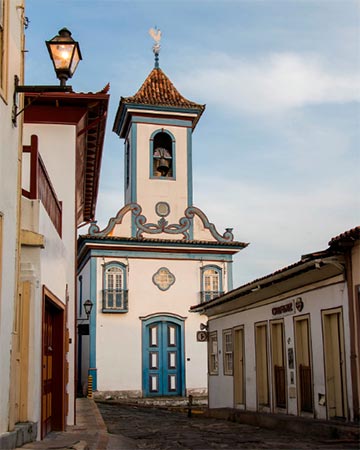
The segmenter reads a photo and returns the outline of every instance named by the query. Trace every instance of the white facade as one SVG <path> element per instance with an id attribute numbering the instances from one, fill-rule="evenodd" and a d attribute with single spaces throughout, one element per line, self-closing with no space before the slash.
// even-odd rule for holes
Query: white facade
<path id="1" fill-rule="evenodd" d="M 1 15 L 0 34 L 0 40 L 3 44 L 0 57 L 0 380 L 0 443 L 2 435 L 14 429 L 14 424 L 18 419 L 15 402 L 14 366 L 15 360 L 11 358 L 13 348 L 17 342 L 17 335 L 14 329 L 17 294 L 17 287 L 19 232 L 19 184 L 20 180 L 19 163 L 21 156 L 21 130 L 22 118 L 18 116 L 18 127 L 14 126 L 12 120 L 13 97 L 14 91 L 14 76 L 18 76 L 21 84 L 23 77 L 23 49 L 24 5 L 22 1 L 15 2 L 7 0 L 0 0 Z"/>
<path id="2" fill-rule="evenodd" d="M 202 395 L 206 393 L 206 375 L 207 371 L 206 344 L 197 340 L 201 322 L 200 315 L 188 313 L 190 305 L 216 296 L 232 288 L 232 256 L 247 245 L 240 242 L 235 242 L 230 228 L 221 235 L 201 210 L 192 205 L 192 133 L 204 107 L 182 98 L 162 71 L 154 68 L 135 97 L 121 100 L 113 130 L 125 140 L 125 205 L 102 231 L 95 223 L 91 225 L 87 235 L 80 236 L 78 245 L 79 279 L 78 296 L 82 304 L 89 299 L 94 305 L 90 318 L 89 335 L 79 333 L 79 371 L 83 377 L 79 382 L 78 390 L 85 392 L 87 381 L 86 373 L 92 376 L 93 389 L 103 394 L 110 393 L 120 396 L 169 396 Z M 83 348 L 89 344 L 88 353 Z M 149 98 L 159 96 L 148 103 Z"/>
<path id="3" fill-rule="evenodd" d="M 341 256 L 333 256 L 330 250 L 309 258 L 268 276 L 247 284 L 207 304 L 204 309 L 201 305 L 193 306 L 192 311 L 203 312 L 208 318 L 209 345 L 208 354 L 210 368 L 208 380 L 210 408 L 233 408 L 242 410 L 295 415 L 321 419 L 331 419 L 340 418 L 353 421 L 356 415 L 353 391 L 354 384 L 351 373 L 351 343 L 355 338 L 349 326 L 349 293 L 345 269 L 345 259 Z M 225 342 L 226 335 L 228 340 L 228 349 Z M 225 356 L 227 350 L 230 356 Z"/>
<path id="4" fill-rule="evenodd" d="M 21 307 L 20 311 L 22 334 L 19 356 L 21 362 L 19 411 L 37 428 L 37 438 L 41 439 L 51 431 L 60 431 L 75 423 L 76 345 L 76 257 L 77 226 L 94 215 L 98 185 L 98 168 L 100 164 L 108 99 L 106 92 L 96 94 L 56 93 L 28 94 L 31 105 L 26 109 L 23 137 L 21 222 L 21 258 L 19 288 Z"/>
<path id="5" fill-rule="evenodd" d="M 24 145 L 29 145 L 31 136 L 36 134 L 39 145 L 38 149 L 58 199 L 62 202 L 62 232 L 60 236 L 40 199 L 33 200 L 22 197 L 22 229 L 44 237 L 43 246 L 27 244 L 22 246 L 21 263 L 21 282 L 30 281 L 32 288 L 31 303 L 33 308 L 29 321 L 29 376 L 33 381 L 28 400 L 29 420 L 37 423 L 39 428 L 38 436 L 40 436 L 41 417 L 42 377 L 41 371 L 43 328 L 43 311 L 44 295 L 43 288 L 47 289 L 63 306 L 66 316 L 65 326 L 68 331 L 67 339 L 71 340 L 66 357 L 69 381 L 66 387 L 66 391 L 70 408 L 66 416 L 66 423 L 70 425 L 74 423 L 74 390 L 75 376 L 74 357 L 75 330 L 74 321 L 75 289 L 74 277 L 76 256 L 74 251 L 76 240 L 75 199 L 75 147 L 76 139 L 74 126 L 60 125 L 24 124 Z M 24 159 L 23 170 L 24 178 L 29 178 L 30 168 Z M 27 188 L 28 182 L 22 187 Z"/>

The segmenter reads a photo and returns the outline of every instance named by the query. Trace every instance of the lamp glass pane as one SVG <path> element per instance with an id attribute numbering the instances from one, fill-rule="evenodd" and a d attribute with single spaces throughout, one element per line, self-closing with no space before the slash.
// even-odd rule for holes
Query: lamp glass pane
<path id="1" fill-rule="evenodd" d="M 80 60 L 80 58 L 77 45 L 75 45 L 73 53 L 73 56 L 70 69 L 70 74 L 72 75 L 75 71 Z"/>
<path id="2" fill-rule="evenodd" d="M 50 43 L 51 52 L 53 57 L 53 59 L 56 70 L 69 70 L 74 49 L 75 44 L 68 44 Z"/>

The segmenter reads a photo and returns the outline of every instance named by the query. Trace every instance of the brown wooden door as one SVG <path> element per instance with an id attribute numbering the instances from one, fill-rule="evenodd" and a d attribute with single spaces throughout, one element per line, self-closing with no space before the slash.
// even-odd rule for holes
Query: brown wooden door
<path id="1" fill-rule="evenodd" d="M 41 434 L 42 438 L 51 431 L 59 431 L 64 430 L 65 426 L 66 403 L 65 370 L 66 365 L 65 360 L 65 312 L 63 303 L 47 291 L 44 297 L 43 324 L 42 372 L 42 421 Z"/>
<path id="2" fill-rule="evenodd" d="M 53 324 L 54 319 L 49 305 L 46 302 L 45 307 L 45 313 L 43 327 L 43 357 L 42 372 L 42 438 L 52 430 L 52 406 L 53 398 L 52 400 L 54 386 L 53 385 Z"/>
<path id="3" fill-rule="evenodd" d="M 241 405 L 245 405 L 245 388 L 244 384 L 245 380 L 244 365 L 244 329 L 243 328 L 239 329 L 236 329 L 234 333 L 234 402 L 235 406 Z"/>

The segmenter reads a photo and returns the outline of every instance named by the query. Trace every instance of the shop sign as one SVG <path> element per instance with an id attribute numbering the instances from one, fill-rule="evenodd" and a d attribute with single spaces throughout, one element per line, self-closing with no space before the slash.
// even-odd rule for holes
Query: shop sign
<path id="1" fill-rule="evenodd" d="M 290 315 L 295 313 L 295 305 L 293 300 L 289 302 L 272 308 L 272 315 L 275 316 L 283 316 Z"/>

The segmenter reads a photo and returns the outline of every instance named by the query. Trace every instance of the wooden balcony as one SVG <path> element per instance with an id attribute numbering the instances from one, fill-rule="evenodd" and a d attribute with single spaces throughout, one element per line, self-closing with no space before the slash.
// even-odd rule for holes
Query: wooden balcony
<path id="1" fill-rule="evenodd" d="M 22 189 L 22 195 L 32 200 L 37 199 L 41 200 L 42 203 L 57 231 L 60 237 L 62 236 L 62 202 L 59 201 L 46 169 L 45 165 L 38 151 L 38 139 L 36 135 L 31 135 L 31 144 L 27 146 L 23 146 L 23 153 L 30 153 L 30 190 Z"/>

